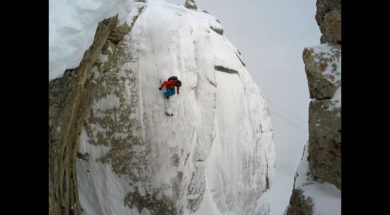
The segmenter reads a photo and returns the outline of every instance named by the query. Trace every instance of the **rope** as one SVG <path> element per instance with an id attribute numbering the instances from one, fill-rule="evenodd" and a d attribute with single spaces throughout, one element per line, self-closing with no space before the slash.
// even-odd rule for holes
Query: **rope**
<path id="1" fill-rule="evenodd" d="M 298 125 L 296 124 L 292 121 L 291 121 L 282 115 L 275 112 L 271 110 L 269 111 L 271 112 L 277 116 L 282 119 L 286 122 L 299 130 L 305 134 L 309 134 L 307 133 L 309 132 L 303 129 Z"/>

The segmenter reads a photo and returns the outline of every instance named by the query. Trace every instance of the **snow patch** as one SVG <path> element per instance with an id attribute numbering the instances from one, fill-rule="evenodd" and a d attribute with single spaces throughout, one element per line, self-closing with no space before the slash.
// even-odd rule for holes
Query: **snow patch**
<path id="1" fill-rule="evenodd" d="M 98 57 L 97 62 L 99 63 L 103 63 L 108 61 L 108 55 L 100 54 Z"/>
<path id="2" fill-rule="evenodd" d="M 341 86 L 339 86 L 335 92 L 331 100 L 331 103 L 328 109 L 330 111 L 332 111 L 336 109 L 340 109 L 341 107 Z"/>

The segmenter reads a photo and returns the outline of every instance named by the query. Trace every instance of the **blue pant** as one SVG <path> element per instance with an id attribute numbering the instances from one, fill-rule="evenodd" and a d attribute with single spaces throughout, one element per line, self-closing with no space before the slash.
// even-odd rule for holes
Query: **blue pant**
<path id="1" fill-rule="evenodd" d="M 175 95 L 175 88 L 165 88 L 166 91 L 164 92 L 164 96 L 168 98 L 173 95 Z"/>

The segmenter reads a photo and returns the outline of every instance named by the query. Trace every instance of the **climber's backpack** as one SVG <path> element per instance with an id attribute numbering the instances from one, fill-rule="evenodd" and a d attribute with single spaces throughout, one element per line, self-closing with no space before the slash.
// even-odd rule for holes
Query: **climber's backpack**
<path id="1" fill-rule="evenodd" d="M 177 76 L 172 76 L 167 79 L 169 80 L 178 80 Z"/>

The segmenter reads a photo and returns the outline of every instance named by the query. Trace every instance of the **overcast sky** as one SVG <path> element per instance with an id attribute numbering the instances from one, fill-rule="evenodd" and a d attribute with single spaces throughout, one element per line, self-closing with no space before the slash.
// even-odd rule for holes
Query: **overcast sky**
<path id="1" fill-rule="evenodd" d="M 270 200 L 271 208 L 271 215 L 282 215 L 288 203 L 293 186 L 293 178 L 301 157 L 304 145 L 308 139 L 308 106 L 310 101 L 302 54 L 304 47 L 319 45 L 321 33 L 315 20 L 316 6 L 316 0 L 195 0 L 199 9 L 205 10 L 220 20 L 224 30 L 224 34 L 240 51 L 244 57 L 247 69 L 265 96 L 271 111 L 272 122 L 275 130 L 276 164 L 276 172 L 270 193 L 267 194 Z M 174 3 L 184 5 L 185 0 L 165 0 Z"/>

